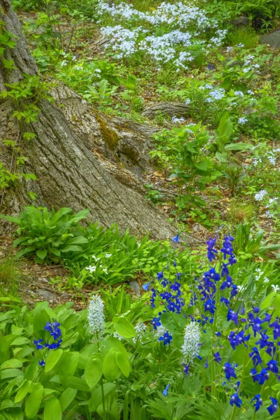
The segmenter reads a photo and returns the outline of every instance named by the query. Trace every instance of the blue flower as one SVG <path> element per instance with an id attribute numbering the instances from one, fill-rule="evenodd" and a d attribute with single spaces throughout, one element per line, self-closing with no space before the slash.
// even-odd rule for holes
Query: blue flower
<path id="1" fill-rule="evenodd" d="M 233 365 L 232 365 L 228 362 L 226 362 L 223 368 L 223 369 L 225 373 L 226 379 L 229 381 L 231 377 L 236 378 L 236 375 Z"/>
<path id="2" fill-rule="evenodd" d="M 62 342 L 62 340 L 61 339 L 57 340 L 59 341 L 49 344 L 48 343 L 44 346 L 50 350 L 58 349 L 60 346 Z"/>
<path id="3" fill-rule="evenodd" d="M 238 395 L 237 391 L 236 393 L 234 393 L 231 397 L 230 402 L 231 406 L 235 405 L 239 408 L 241 407 L 242 403 L 242 401 Z"/>
<path id="4" fill-rule="evenodd" d="M 168 390 L 170 386 L 170 384 L 167 384 L 166 388 L 163 390 L 163 395 L 166 396 L 168 395 Z"/>
<path id="5" fill-rule="evenodd" d="M 205 312 L 209 311 L 210 313 L 214 314 L 216 308 L 215 305 L 215 301 L 211 299 L 208 299 L 204 304 L 204 308 Z"/>
<path id="6" fill-rule="evenodd" d="M 46 361 L 42 360 L 40 362 L 39 360 L 39 365 L 43 367 L 45 366 L 45 362 Z"/>
<path id="7" fill-rule="evenodd" d="M 218 363 L 222 362 L 220 361 L 222 360 L 220 355 L 219 352 L 215 352 L 217 353 L 213 353 L 214 357 L 214 361 Z"/>
<path id="8" fill-rule="evenodd" d="M 154 329 L 157 330 L 157 327 L 161 325 L 160 318 L 161 317 L 154 317 L 151 322 L 153 326 Z"/>
<path id="9" fill-rule="evenodd" d="M 257 412 L 263 404 L 261 397 L 261 394 L 257 394 L 251 401 L 251 402 L 255 401 L 256 402 L 252 405 L 255 407 L 255 411 Z"/>
<path id="10" fill-rule="evenodd" d="M 272 403 L 268 408 L 267 406 L 267 409 L 269 412 L 271 416 L 278 410 L 278 403 L 276 399 L 272 397 L 270 397 L 270 399 Z"/>
<path id="11" fill-rule="evenodd" d="M 157 273 L 157 278 L 158 280 L 163 279 L 163 275 L 164 277 L 163 272 L 164 271 Z"/>
<path id="12" fill-rule="evenodd" d="M 269 379 L 269 375 L 268 370 L 264 368 L 264 370 L 263 368 L 259 374 L 254 373 L 256 372 L 255 369 L 252 369 L 251 372 L 252 377 L 253 375 L 253 380 L 254 382 L 258 382 L 261 386 L 262 385 L 266 382 L 265 381 Z"/>
<path id="13" fill-rule="evenodd" d="M 151 281 L 147 283 L 142 286 L 142 288 L 144 291 L 148 291 L 149 289 L 150 284 L 153 282 Z"/>
<path id="14" fill-rule="evenodd" d="M 270 325 L 270 327 L 274 327 L 273 332 L 274 340 L 277 340 L 280 336 L 280 326 L 278 322 L 278 318 L 275 322 Z"/>
<path id="15" fill-rule="evenodd" d="M 56 340 L 60 338 L 61 336 L 61 330 L 59 329 L 60 323 L 56 322 L 52 323 L 47 322 L 46 326 L 43 328 L 47 331 L 50 332 L 51 336 Z"/>
<path id="16" fill-rule="evenodd" d="M 179 235 L 176 235 L 176 236 L 172 238 L 172 240 L 174 243 L 178 243 L 179 241 Z"/>
<path id="17" fill-rule="evenodd" d="M 219 252 L 213 247 L 215 246 L 217 237 L 213 238 L 208 238 L 210 239 L 206 242 L 208 246 L 207 252 L 207 256 L 210 263 L 211 262 L 216 259 L 216 254 Z"/>
<path id="18" fill-rule="evenodd" d="M 34 343 L 38 351 L 39 350 L 44 348 L 44 346 L 39 343 L 43 342 L 43 339 L 39 339 L 41 340 L 34 340 Z"/>
<path id="19" fill-rule="evenodd" d="M 162 335 L 164 336 L 159 337 L 159 341 L 163 341 L 164 346 L 165 345 L 170 344 L 170 343 L 172 339 L 172 335 L 170 334 L 168 333 L 170 332 L 167 332 Z"/>
<path id="20" fill-rule="evenodd" d="M 252 350 L 252 351 L 253 352 L 249 353 L 249 355 L 252 360 L 255 367 L 259 365 L 260 364 L 262 364 L 262 360 L 257 347 L 253 347 Z"/>
<path id="21" fill-rule="evenodd" d="M 236 324 L 234 325 L 238 325 L 238 313 L 236 313 L 231 309 L 229 309 L 228 312 L 227 317 L 227 321 L 232 321 Z"/>
<path id="22" fill-rule="evenodd" d="M 273 360 L 272 360 L 267 363 L 267 370 L 268 370 L 276 374 L 278 374 L 279 370 L 277 363 L 277 361 Z"/>
<path id="23" fill-rule="evenodd" d="M 187 364 L 183 363 L 184 368 L 183 371 L 187 377 L 189 374 L 189 372 L 190 364 L 186 365 Z"/>

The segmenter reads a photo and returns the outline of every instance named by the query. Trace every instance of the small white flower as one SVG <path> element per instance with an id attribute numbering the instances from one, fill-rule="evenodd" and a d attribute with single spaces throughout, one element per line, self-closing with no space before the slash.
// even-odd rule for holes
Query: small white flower
<path id="1" fill-rule="evenodd" d="M 234 91 L 234 93 L 235 95 L 240 97 L 244 97 L 244 93 L 241 91 Z"/>
<path id="2" fill-rule="evenodd" d="M 147 329 L 146 325 L 144 323 L 138 322 L 135 327 L 136 335 L 133 339 L 133 341 L 135 344 L 138 340 L 141 344 L 142 341 L 142 338 L 145 333 L 146 333 Z"/>
<path id="3" fill-rule="evenodd" d="M 240 43 L 237 45 L 239 48 L 243 48 L 244 46 L 244 44 Z"/>
<path id="4" fill-rule="evenodd" d="M 188 105 L 192 102 L 191 101 L 188 97 L 188 99 L 186 99 L 185 104 Z"/>
<path id="5" fill-rule="evenodd" d="M 280 289 L 278 285 L 271 285 L 272 288 L 274 292 L 278 292 Z"/>
<path id="6" fill-rule="evenodd" d="M 263 280 L 263 283 L 269 283 L 269 280 L 266 276 Z"/>
<path id="7" fill-rule="evenodd" d="M 110 258 L 112 255 L 113 254 L 106 253 L 105 256 L 106 258 Z"/>
<path id="8" fill-rule="evenodd" d="M 101 71 L 102 70 L 98 69 L 93 70 L 97 73 L 101 73 Z"/>
<path id="9" fill-rule="evenodd" d="M 122 340 L 122 337 L 116 332 L 114 332 L 113 337 L 119 339 L 117 340 Z"/>
<path id="10" fill-rule="evenodd" d="M 84 269 L 90 271 L 90 273 L 92 273 L 96 271 L 96 266 L 91 266 L 91 265 L 87 267 Z"/>
<path id="11" fill-rule="evenodd" d="M 240 117 L 238 120 L 238 123 L 242 125 L 244 125 L 247 121 L 248 123 L 248 119 L 244 117 Z"/>

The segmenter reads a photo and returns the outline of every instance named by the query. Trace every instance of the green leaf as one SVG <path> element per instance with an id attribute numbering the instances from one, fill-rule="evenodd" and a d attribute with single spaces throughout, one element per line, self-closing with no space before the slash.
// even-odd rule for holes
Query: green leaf
<path id="1" fill-rule="evenodd" d="M 120 352 L 116 352 L 116 356 L 115 354 L 117 364 L 124 376 L 128 377 L 131 371 L 131 368 L 130 363 L 127 357 L 127 356 Z"/>
<path id="2" fill-rule="evenodd" d="M 64 412 L 67 408 L 72 402 L 76 396 L 77 392 L 77 390 L 69 387 L 67 389 L 66 388 L 62 394 L 61 393 L 60 399 L 59 399 L 62 412 Z"/>
<path id="3" fill-rule="evenodd" d="M 36 254 L 38 257 L 39 258 L 42 260 L 44 260 L 47 255 L 48 251 L 46 250 L 40 250 L 36 251 Z"/>
<path id="4" fill-rule="evenodd" d="M 90 397 L 89 404 L 89 408 L 90 412 L 92 412 L 96 411 L 98 407 L 102 402 L 102 389 L 100 385 L 97 389 L 93 389 L 91 399 Z M 105 383 L 103 386 L 104 397 L 105 397 L 115 389 L 116 385 L 113 383 Z"/>
<path id="5" fill-rule="evenodd" d="M 35 383 L 37 384 L 33 384 L 33 388 L 31 393 L 27 399 L 25 405 L 25 413 L 27 418 L 30 419 L 34 419 L 36 416 L 40 408 L 43 394 L 43 386 L 39 383 Z"/>
<path id="6" fill-rule="evenodd" d="M 17 393 L 15 397 L 15 403 L 17 403 L 23 400 L 29 392 L 31 388 L 32 382 L 28 380 L 25 380 L 20 388 Z"/>
<path id="7" fill-rule="evenodd" d="M 59 375 L 69 376 L 73 376 L 77 368 L 79 360 L 80 353 L 78 352 L 64 352 L 63 356 L 62 357 L 59 362 L 59 368 L 58 366 Z"/>
<path id="8" fill-rule="evenodd" d="M 62 349 L 58 349 L 54 351 L 53 351 L 48 355 L 46 359 L 45 370 L 46 373 L 53 369 L 60 359 L 63 353 L 63 351 Z"/>
<path id="9" fill-rule="evenodd" d="M 62 413 L 60 404 L 58 399 L 56 398 L 52 398 L 48 400 L 47 401 L 45 405 L 43 419 L 46 420 L 61 420 L 62 418 Z"/>
<path id="10" fill-rule="evenodd" d="M 103 373 L 105 377 L 108 381 L 114 381 L 118 376 L 120 372 L 119 369 L 117 362 L 115 357 L 117 352 L 112 348 L 110 350 L 105 357 L 103 364 Z"/>
<path id="11" fill-rule="evenodd" d="M 102 376 L 102 361 L 100 357 L 93 357 L 95 358 L 89 360 L 86 366 L 84 376 L 86 381 L 90 388 L 92 388 L 98 383 Z"/>
<path id="12" fill-rule="evenodd" d="M 114 326 L 117 332 L 121 337 L 126 338 L 131 338 L 135 337 L 136 333 L 135 329 L 131 323 L 125 318 L 121 317 L 123 318 L 118 318 L 116 322 L 115 321 Z"/>

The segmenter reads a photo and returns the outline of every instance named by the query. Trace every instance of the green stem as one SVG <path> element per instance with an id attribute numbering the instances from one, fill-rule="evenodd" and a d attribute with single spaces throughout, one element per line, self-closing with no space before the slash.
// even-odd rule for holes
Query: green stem
<path id="1" fill-rule="evenodd" d="M 103 411 L 104 415 L 104 419 L 106 420 L 107 416 L 106 414 L 105 403 L 104 387 L 103 382 L 103 376 L 101 379 L 101 385 L 102 399 Z M 96 333 L 97 343 L 97 345 L 99 353 L 100 353 L 100 346 L 98 333 Z"/>

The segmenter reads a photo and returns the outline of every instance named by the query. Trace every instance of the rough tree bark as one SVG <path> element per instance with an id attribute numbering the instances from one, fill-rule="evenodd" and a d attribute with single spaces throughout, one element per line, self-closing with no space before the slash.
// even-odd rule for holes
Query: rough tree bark
<path id="1" fill-rule="evenodd" d="M 154 238 L 167 238 L 174 234 L 174 230 L 167 221 L 165 215 L 145 200 L 141 178 L 141 172 L 150 165 L 148 153 L 152 128 L 116 118 L 101 116 L 66 87 L 60 87 L 52 92 L 56 105 L 44 99 L 39 102 L 40 111 L 36 122 L 30 124 L 24 130 L 34 132 L 36 138 L 28 142 L 21 141 L 22 152 L 28 159 L 25 171 L 35 173 L 39 181 L 29 181 L 15 190 L 8 190 L 5 194 L 1 211 L 12 214 L 18 213 L 27 202 L 26 191 L 32 190 L 38 194 L 37 204 L 57 209 L 64 206 L 71 207 L 76 211 L 86 208 L 90 209 L 90 218 L 108 228 L 113 223 L 117 223 L 123 231 L 128 227 L 133 234 L 149 234 Z M 0 92 L 6 89 L 6 83 L 14 83 L 22 79 L 24 74 L 32 75 L 37 74 L 36 64 L 30 54 L 16 15 L 12 10 L 10 0 L 0 0 L 0 20 L 4 20 L 7 31 L 17 36 L 16 47 L 5 51 L 5 58 L 13 60 L 16 68 L 8 73 L 0 63 Z M 10 101 L 1 99 L 0 104 L 0 161 L 9 165 L 10 155 L 3 143 L 4 138 L 14 140 L 21 136 L 19 125 L 12 116 L 13 106 Z M 194 243 L 193 239 L 189 237 L 189 244 Z"/>

